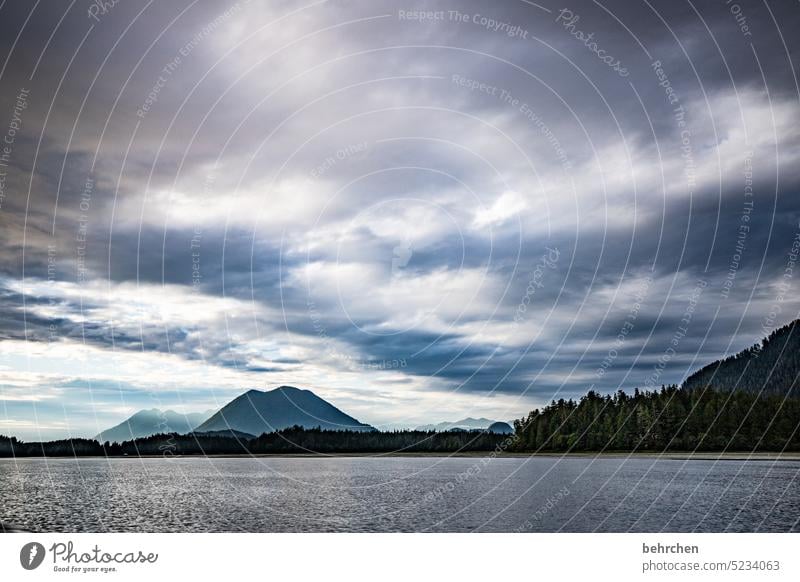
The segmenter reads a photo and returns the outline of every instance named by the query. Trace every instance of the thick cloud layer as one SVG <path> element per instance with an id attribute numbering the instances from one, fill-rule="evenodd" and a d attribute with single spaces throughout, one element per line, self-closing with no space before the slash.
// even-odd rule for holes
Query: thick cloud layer
<path id="1" fill-rule="evenodd" d="M 800 233 L 800 138 L 795 34 L 800 18 L 796 5 L 758 3 L 576 2 L 566 6 L 545 2 L 308 2 L 135 2 L 114 5 L 6 2 L 0 10 L 0 139 L 4 139 L 0 169 L 0 430 L 33 438 L 93 434 L 145 405 L 196 411 L 215 407 L 247 388 L 291 384 L 309 387 L 362 421 L 381 426 L 409 426 L 473 415 L 511 419 L 554 397 L 679 382 L 696 367 L 751 344 L 798 314 L 794 266 Z"/>

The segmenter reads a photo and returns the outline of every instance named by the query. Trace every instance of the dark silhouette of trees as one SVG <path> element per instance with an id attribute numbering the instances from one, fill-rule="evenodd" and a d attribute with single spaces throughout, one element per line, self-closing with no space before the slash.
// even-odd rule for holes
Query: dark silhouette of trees
<path id="1" fill-rule="evenodd" d="M 253 453 L 297 453 L 310 452 L 331 453 L 355 452 L 370 453 L 403 452 L 413 453 L 417 452 L 446 453 L 473 451 L 492 451 L 502 443 L 508 436 L 480 431 L 400 431 L 384 432 L 330 431 L 315 429 L 307 430 L 298 427 L 272 433 L 265 433 L 249 444 Z"/>
<path id="2" fill-rule="evenodd" d="M 418 452 L 445 453 L 476 451 L 492 451 L 502 444 L 509 436 L 481 431 L 446 432 L 424 431 L 395 431 L 391 432 L 337 431 L 296 427 L 265 434 L 253 439 L 239 439 L 224 435 L 178 434 L 160 434 L 121 443 L 99 443 L 93 440 L 77 439 L 54 441 L 43 443 L 24 443 L 13 437 L 0 436 L 0 457 L 22 456 L 62 456 L 215 455 L 238 454 L 307 454 Z"/>
<path id="3" fill-rule="evenodd" d="M 679 389 L 675 384 L 653 392 L 634 391 L 632 396 L 620 390 L 614 395 L 600 396 L 592 390 L 577 402 L 561 399 L 515 422 L 516 450 L 533 451 L 633 451 L 694 450 L 705 451 L 800 450 L 800 319 L 772 332 L 761 342 L 735 355 L 713 363 L 690 375 Z"/>
<path id="4" fill-rule="evenodd" d="M 726 392 L 711 390 L 687 390 L 674 385 L 662 387 L 660 391 L 635 391 L 632 396 L 620 391 L 614 395 L 601 396 L 592 391 L 578 401 L 560 399 L 514 423 L 517 441 L 512 450 L 529 452 L 546 451 L 698 451 L 763 451 L 800 450 L 800 398 L 786 398 L 777 395 L 761 396 L 747 392 Z"/>
<path id="5" fill-rule="evenodd" d="M 103 448 L 97 441 L 88 439 L 71 439 L 47 442 L 35 442 L 25 443 L 13 437 L 0 435 L 0 457 L 23 456 L 50 456 L 54 457 L 73 456 L 91 456 L 104 455 Z"/>

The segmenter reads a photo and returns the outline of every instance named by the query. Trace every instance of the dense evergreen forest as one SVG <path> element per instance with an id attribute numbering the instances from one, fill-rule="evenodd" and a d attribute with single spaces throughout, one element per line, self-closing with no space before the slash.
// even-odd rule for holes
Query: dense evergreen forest
<path id="1" fill-rule="evenodd" d="M 785 398 L 777 395 L 761 396 L 747 392 L 726 392 L 707 389 L 688 390 L 670 386 L 654 392 L 636 390 L 632 396 L 621 391 L 613 396 L 602 396 L 592 391 L 578 401 L 559 400 L 515 422 L 516 450 L 529 452 L 542 451 L 663 451 L 668 450 L 697 451 L 800 451 L 800 398 Z"/>
<path id="2" fill-rule="evenodd" d="M 721 391 L 744 391 L 754 393 L 782 395 L 789 393 L 795 396 L 800 396 L 800 319 L 776 330 L 757 344 L 733 356 L 715 362 L 699 370 L 687 378 L 682 387 L 690 390 L 707 387 Z"/>
<path id="3" fill-rule="evenodd" d="M 509 445 L 505 441 L 514 437 L 480 431 L 472 432 L 395 431 L 391 432 L 335 431 L 295 427 L 277 432 L 264 434 L 254 439 L 242 440 L 225 436 L 162 434 L 120 443 L 99 443 L 93 440 L 81 439 L 63 440 L 44 443 L 23 443 L 12 437 L 0 436 L 0 457 L 22 456 L 103 456 L 235 454 L 364 453 L 406 452 L 447 453 L 478 451 L 488 452 Z"/>

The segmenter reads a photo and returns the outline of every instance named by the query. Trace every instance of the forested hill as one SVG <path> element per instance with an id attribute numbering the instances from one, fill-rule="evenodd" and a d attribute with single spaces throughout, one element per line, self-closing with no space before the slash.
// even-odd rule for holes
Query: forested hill
<path id="1" fill-rule="evenodd" d="M 800 396 L 800 381 L 797 377 L 800 373 L 800 319 L 776 330 L 761 342 L 733 356 L 715 362 L 704 367 L 687 378 L 681 387 L 688 390 L 709 387 L 717 391 L 726 392 L 736 390 L 765 395 L 785 395 L 790 392 L 793 396 Z"/>
<path id="2" fill-rule="evenodd" d="M 800 451 L 800 431 L 796 428 L 800 414 L 800 398 L 786 398 L 777 395 L 761 396 L 744 391 L 724 392 L 709 390 L 684 390 L 673 385 L 657 391 L 635 391 L 631 396 L 620 390 L 615 396 L 601 396 L 592 390 L 578 401 L 561 399 L 531 413 L 525 418 L 515 421 L 516 450 L 529 452 L 634 451 Z"/>

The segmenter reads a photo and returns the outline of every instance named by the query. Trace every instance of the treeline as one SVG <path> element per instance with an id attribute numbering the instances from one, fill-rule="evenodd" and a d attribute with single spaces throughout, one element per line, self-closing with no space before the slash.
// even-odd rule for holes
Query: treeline
<path id="1" fill-rule="evenodd" d="M 744 391 L 756 394 L 773 395 L 781 395 L 788 394 L 800 397 L 800 319 L 774 331 L 759 343 L 733 356 L 715 362 L 697 371 L 685 380 L 683 387 L 690 390 L 708 387 L 721 391 Z"/>
<path id="2" fill-rule="evenodd" d="M 50 456 L 54 457 L 73 456 L 95 456 L 104 454 L 102 446 L 96 440 L 78 438 L 44 442 L 23 442 L 14 437 L 0 435 L 0 457 L 15 457 Z"/>
<path id="3" fill-rule="evenodd" d="M 686 390 L 673 385 L 657 391 L 635 391 L 632 396 L 621 391 L 614 395 L 601 396 L 592 390 L 578 401 L 561 399 L 515 422 L 515 451 L 664 451 L 669 450 L 698 451 L 800 451 L 800 398 L 785 398 L 777 395 L 761 396 L 746 392 L 726 392 L 708 389 Z"/>
<path id="4" fill-rule="evenodd" d="M 378 453 L 403 452 L 452 453 L 474 451 L 492 451 L 502 444 L 509 436 L 484 432 L 454 432 L 398 431 L 389 432 L 337 431 L 294 427 L 248 440 L 216 435 L 198 435 L 160 434 L 121 443 L 99 443 L 93 440 L 79 439 L 24 443 L 13 437 L 0 436 L 0 457 L 61 456 L 123 456 L 152 455 L 218 455 L 229 454 Z"/>
<path id="5" fill-rule="evenodd" d="M 72 439 L 41 443 L 20 441 L 13 437 L 0 436 L 0 457 L 183 455 L 343 453 L 442 453 L 507 451 L 520 452 L 648 451 L 800 451 L 800 398 L 706 389 L 686 390 L 673 385 L 657 391 L 636 391 L 631 395 L 622 391 L 604 396 L 592 391 L 577 401 L 560 399 L 516 422 L 514 436 L 482 432 L 395 431 L 391 432 L 336 431 L 295 427 L 249 439 L 238 439 L 222 435 L 180 434 L 162 434 L 120 443 L 101 443 L 87 439 Z"/>

